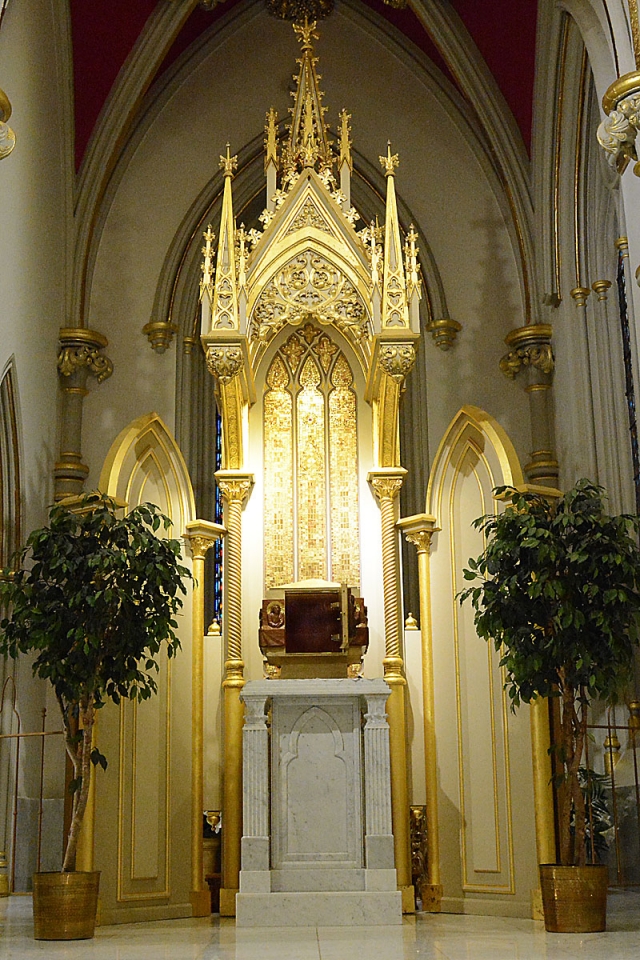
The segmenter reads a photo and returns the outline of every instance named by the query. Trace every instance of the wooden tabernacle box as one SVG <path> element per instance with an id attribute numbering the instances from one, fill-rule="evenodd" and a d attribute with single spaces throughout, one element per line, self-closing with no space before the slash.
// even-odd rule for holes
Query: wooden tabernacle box
<path id="1" fill-rule="evenodd" d="M 304 581 L 284 587 L 284 599 L 264 599 L 260 613 L 259 646 L 268 663 L 279 668 L 283 677 L 346 677 L 349 667 L 360 663 L 368 646 L 368 631 L 366 611 L 362 598 L 354 597 L 348 586 L 317 581 Z"/>

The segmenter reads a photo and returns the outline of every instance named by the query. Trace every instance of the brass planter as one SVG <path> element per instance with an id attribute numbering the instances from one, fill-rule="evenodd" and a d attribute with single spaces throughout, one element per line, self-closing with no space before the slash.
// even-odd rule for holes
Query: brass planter
<path id="1" fill-rule="evenodd" d="M 548 932 L 561 933 L 579 933 L 602 932 L 606 927 L 606 905 L 608 881 L 608 868 L 604 865 L 589 865 L 584 867 L 541 864 L 539 868 L 544 912 L 545 928 Z"/>
<path id="2" fill-rule="evenodd" d="M 37 873 L 33 875 L 33 896 L 34 938 L 40 940 L 63 940 L 86 939 L 94 937 L 100 872 L 55 872 Z"/>

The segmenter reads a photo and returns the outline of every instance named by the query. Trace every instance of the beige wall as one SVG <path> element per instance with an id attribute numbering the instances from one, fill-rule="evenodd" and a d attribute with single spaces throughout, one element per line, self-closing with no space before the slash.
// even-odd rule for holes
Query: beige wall
<path id="1" fill-rule="evenodd" d="M 0 163 L 0 376 L 13 359 L 16 380 L 20 454 L 23 535 L 44 522 L 53 491 L 52 471 L 56 450 L 57 343 L 58 329 L 64 324 L 72 174 L 72 141 L 69 128 L 69 54 L 66 5 L 62 0 L 27 0 L 7 5 L 0 33 L 0 85 L 12 102 L 13 114 L 9 123 L 18 138 L 13 153 Z M 55 811 L 44 825 L 43 866 L 58 869 L 62 858 L 62 809 L 64 762 L 60 741 L 51 736 L 45 756 L 44 793 L 46 810 Z M 32 679 L 30 662 L 24 658 L 16 664 L 6 663 L 5 671 L 17 677 L 18 703 L 23 732 L 41 730 L 43 706 L 47 708 L 47 729 L 61 729 L 58 706 L 46 685 Z M 21 811 L 36 820 L 40 771 L 39 751 L 24 749 L 18 785 Z M 36 862 L 25 860 L 19 870 L 30 874 Z"/>

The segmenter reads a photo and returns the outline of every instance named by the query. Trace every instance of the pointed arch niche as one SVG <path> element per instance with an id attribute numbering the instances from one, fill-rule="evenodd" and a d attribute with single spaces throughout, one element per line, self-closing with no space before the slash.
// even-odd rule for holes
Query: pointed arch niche
<path id="1" fill-rule="evenodd" d="M 471 526 L 476 517 L 500 509 L 491 492 L 498 485 L 523 483 L 522 469 L 509 437 L 492 417 L 475 406 L 464 406 L 453 419 L 441 443 L 431 470 L 425 512 L 435 518 L 438 532 L 433 535 L 430 560 L 432 643 L 438 778 L 438 825 L 444 911 L 531 916 L 531 891 L 538 887 L 531 743 L 528 706 L 512 715 L 503 686 L 504 678 L 496 650 L 476 635 L 471 604 L 460 605 L 456 597 L 463 585 L 462 568 L 483 549 L 483 534 Z"/>
<path id="2" fill-rule="evenodd" d="M 183 854 L 191 845 L 191 823 L 185 812 L 189 794 L 176 786 L 190 783 L 191 761 L 191 599 L 190 592 L 178 617 L 178 632 L 182 649 L 174 661 L 160 660 L 157 695 L 142 703 L 123 701 L 119 707 L 109 703 L 100 713 L 98 732 L 100 747 L 110 761 L 107 771 L 95 779 L 96 789 L 94 822 L 95 868 L 101 870 L 101 916 L 103 924 L 191 916 L 189 895 L 191 886 L 190 859 Z M 153 412 L 132 421 L 115 440 L 105 460 L 100 479 L 100 489 L 131 509 L 144 502 L 154 502 L 173 522 L 169 535 L 179 539 L 195 515 L 193 490 L 182 454 L 162 419 Z M 211 683 L 212 697 L 218 699 L 220 664 L 216 665 Z M 217 771 L 220 758 L 212 757 L 211 767 Z M 210 739 L 216 745 L 220 738 L 213 729 Z M 217 704 L 210 704 L 215 719 Z M 182 562 L 190 564 L 186 551 Z"/>
<path id="3" fill-rule="evenodd" d="M 268 589 L 299 579 L 320 578 L 360 587 L 357 397 L 354 388 L 354 374 L 346 356 L 327 331 L 308 321 L 304 326 L 291 328 L 266 370 L 263 406 L 264 476 L 265 585 Z"/>

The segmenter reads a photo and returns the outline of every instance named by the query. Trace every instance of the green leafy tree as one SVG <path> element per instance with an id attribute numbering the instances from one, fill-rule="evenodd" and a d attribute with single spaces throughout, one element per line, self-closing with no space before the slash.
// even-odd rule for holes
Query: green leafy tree
<path id="1" fill-rule="evenodd" d="M 72 819 L 62 869 L 74 871 L 79 833 L 88 798 L 92 765 L 107 766 L 106 758 L 91 744 L 96 712 L 108 699 L 118 704 L 123 697 L 143 701 L 156 692 L 157 658 L 164 644 L 168 656 L 173 658 L 179 647 L 175 619 L 190 571 L 180 563 L 180 542 L 157 534 L 168 529 L 171 521 L 152 504 L 142 504 L 121 518 L 113 500 L 100 494 L 88 494 L 70 508 L 58 503 L 50 509 L 49 525 L 32 532 L 12 571 L 4 571 L 0 594 L 9 613 L 0 623 L 0 653 L 14 657 L 24 654 L 33 655 L 33 674 L 51 682 L 62 714 L 67 752 L 74 767 Z"/>
<path id="2" fill-rule="evenodd" d="M 585 799 L 580 784 L 579 772 L 587 730 L 587 706 L 594 698 L 613 704 L 632 674 L 640 608 L 640 553 L 637 538 L 640 520 L 637 516 L 607 515 L 603 489 L 584 479 L 558 501 L 507 487 L 496 488 L 495 495 L 508 503 L 503 512 L 478 518 L 473 525 L 485 532 L 485 549 L 477 560 L 472 559 L 464 573 L 465 580 L 480 581 L 460 592 L 460 602 L 471 599 L 478 636 L 494 643 L 506 673 L 506 686 L 513 707 L 540 697 L 560 697 L 560 723 L 553 746 L 561 773 L 556 783 L 559 809 L 560 857 L 561 864 L 585 863 Z"/>

